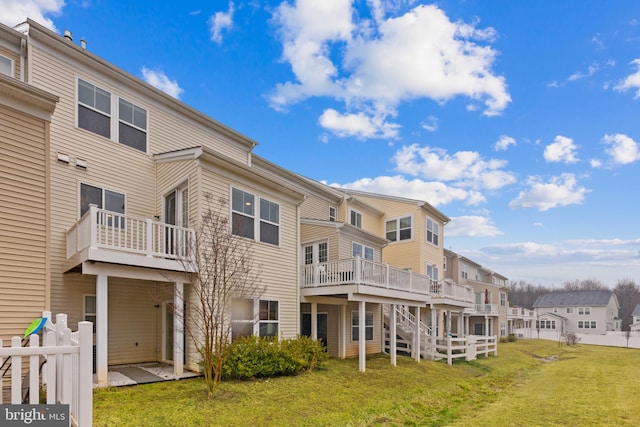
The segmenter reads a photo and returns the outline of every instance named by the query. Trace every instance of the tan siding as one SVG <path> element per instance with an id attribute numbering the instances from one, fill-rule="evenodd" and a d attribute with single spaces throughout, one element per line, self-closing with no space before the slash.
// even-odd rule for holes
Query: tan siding
<path id="1" fill-rule="evenodd" d="M 45 122 L 11 109 L 0 106 L 0 145 L 2 152 L 0 159 L 0 243 L 0 325 L 0 339 L 7 340 L 12 336 L 22 334 L 28 325 L 46 309 L 47 285 L 47 268 L 46 169 L 46 154 L 47 126 Z"/>
<path id="2" fill-rule="evenodd" d="M 365 350 L 366 354 L 374 354 L 382 352 L 382 306 L 379 304 L 366 303 L 366 311 L 373 312 L 374 324 L 374 329 L 373 340 L 366 341 Z M 346 357 L 354 357 L 359 355 L 359 341 L 352 341 L 351 325 L 352 311 L 359 311 L 359 303 L 355 302 L 349 302 L 346 309 L 347 316 L 346 323 L 347 327 L 346 348 Z"/>
<path id="3" fill-rule="evenodd" d="M 322 220 L 329 220 L 329 207 L 336 207 L 336 205 L 328 202 L 320 198 L 316 197 L 308 197 L 302 204 L 300 208 L 301 218 L 317 219 Z"/>
<path id="4" fill-rule="evenodd" d="M 10 59 L 13 61 L 13 65 L 14 71 L 13 77 L 20 79 L 20 58 L 19 53 L 13 50 L 0 46 L 0 55 L 1 55 Z"/>

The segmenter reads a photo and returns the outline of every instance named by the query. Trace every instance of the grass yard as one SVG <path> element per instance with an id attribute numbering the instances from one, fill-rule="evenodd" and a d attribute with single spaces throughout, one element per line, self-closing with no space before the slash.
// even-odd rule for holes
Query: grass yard
<path id="1" fill-rule="evenodd" d="M 359 426 L 363 425 L 486 426 L 640 426 L 638 399 L 640 395 L 640 350 L 591 346 L 559 347 L 554 341 L 524 340 L 499 345 L 499 356 L 447 366 L 444 362 L 416 362 L 408 358 L 398 357 L 398 367 L 391 367 L 388 356 L 381 355 L 368 358 L 366 373 L 358 372 L 358 359 L 329 361 L 323 369 L 298 376 L 242 382 L 224 382 L 214 400 L 208 399 L 202 379 L 186 380 L 98 390 L 94 391 L 94 426 Z"/>

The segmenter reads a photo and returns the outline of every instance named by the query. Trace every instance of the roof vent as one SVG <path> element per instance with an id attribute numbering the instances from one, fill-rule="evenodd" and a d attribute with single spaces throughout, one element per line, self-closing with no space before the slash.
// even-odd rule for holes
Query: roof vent
<path id="1" fill-rule="evenodd" d="M 68 41 L 72 41 L 72 32 L 70 30 L 66 29 L 64 31 L 64 38 L 68 40 Z"/>
<path id="2" fill-rule="evenodd" d="M 80 41 L 81 46 L 83 50 L 86 50 L 87 44 L 86 40 L 83 37 Z"/>

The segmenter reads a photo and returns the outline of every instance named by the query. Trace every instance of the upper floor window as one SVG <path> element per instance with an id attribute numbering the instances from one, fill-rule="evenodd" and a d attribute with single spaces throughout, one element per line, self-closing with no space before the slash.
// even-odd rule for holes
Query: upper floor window
<path id="1" fill-rule="evenodd" d="M 110 139 L 116 139 L 111 137 L 113 133 L 112 124 L 112 109 L 117 107 L 117 141 L 124 145 L 146 152 L 147 146 L 147 111 L 140 107 L 122 98 L 116 97 L 117 101 L 112 108 L 112 97 L 110 92 L 79 78 L 78 83 L 78 127 L 92 132 Z"/>
<path id="2" fill-rule="evenodd" d="M 578 310 L 578 315 L 590 315 L 590 307 L 579 307 Z"/>
<path id="3" fill-rule="evenodd" d="M 111 138 L 111 93 L 81 79 L 78 79 L 78 127 L 85 129 L 107 138 Z"/>
<path id="4" fill-rule="evenodd" d="M 98 187 L 82 183 L 80 187 L 80 215 L 81 217 L 88 211 L 91 204 L 95 204 L 98 208 L 122 214 L 125 214 L 125 195 L 123 194 Z"/>
<path id="5" fill-rule="evenodd" d="M 435 280 L 435 281 L 439 280 L 439 270 L 437 265 L 433 264 L 434 265 L 428 264 L 427 265 L 427 275 L 431 280 Z"/>
<path id="6" fill-rule="evenodd" d="M 426 241 L 436 246 L 440 245 L 439 244 L 439 224 L 431 219 L 427 217 L 427 236 Z"/>
<path id="7" fill-rule="evenodd" d="M 130 147 L 146 152 L 147 130 L 147 114 L 146 110 L 121 98 L 119 100 L 119 115 L 118 138 L 119 142 Z"/>
<path id="8" fill-rule="evenodd" d="M 469 278 L 468 277 L 468 273 L 466 264 L 461 264 L 461 277 L 465 279 Z"/>
<path id="9" fill-rule="evenodd" d="M 334 207 L 329 207 L 329 220 L 333 222 L 335 222 L 337 218 L 336 217 L 336 208 Z"/>
<path id="10" fill-rule="evenodd" d="M 350 224 L 359 228 L 362 228 L 362 215 L 361 213 L 354 210 L 350 210 Z"/>
<path id="11" fill-rule="evenodd" d="M 352 257 L 359 257 L 370 260 L 374 260 L 374 249 L 372 248 L 356 242 L 352 242 Z"/>
<path id="12" fill-rule="evenodd" d="M 573 307 L 566 307 L 565 312 L 566 310 L 566 314 L 573 314 Z"/>
<path id="13" fill-rule="evenodd" d="M 232 188 L 232 234 L 253 239 L 255 239 L 256 233 L 259 234 L 258 239 L 259 241 L 276 245 L 279 245 L 279 205 L 266 199 L 260 198 L 260 203 L 258 209 L 260 214 L 256 215 L 255 195 L 235 188 Z M 259 227 L 256 231 L 255 220 L 256 216 L 260 217 Z"/>
<path id="14" fill-rule="evenodd" d="M 505 307 L 506 307 L 507 299 L 507 294 L 503 292 L 500 292 L 500 306 Z"/>
<path id="15" fill-rule="evenodd" d="M 4 56 L 0 55 L 0 73 L 3 74 L 13 77 L 14 71 L 13 66 L 13 62 L 11 59 Z"/>
<path id="16" fill-rule="evenodd" d="M 411 215 L 406 217 L 398 218 L 386 221 L 385 228 L 386 226 L 386 238 L 393 242 L 412 239 L 412 219 Z"/>

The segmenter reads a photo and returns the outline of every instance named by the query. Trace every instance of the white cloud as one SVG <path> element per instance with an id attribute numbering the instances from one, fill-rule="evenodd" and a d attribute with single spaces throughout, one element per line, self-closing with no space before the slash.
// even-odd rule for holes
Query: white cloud
<path id="1" fill-rule="evenodd" d="M 514 147 L 517 143 L 516 140 L 512 137 L 505 135 L 501 135 L 499 140 L 498 140 L 494 146 L 494 150 L 496 151 L 507 150 L 509 146 L 514 145 Z"/>
<path id="2" fill-rule="evenodd" d="M 65 5 L 64 0 L 2 0 L 0 7 L 0 22 L 10 27 L 13 27 L 22 22 L 26 21 L 27 17 L 37 22 L 54 31 L 58 31 L 50 17 L 51 15 L 55 16 L 61 14 L 62 10 Z"/>
<path id="3" fill-rule="evenodd" d="M 591 159 L 590 162 L 591 167 L 594 168 L 601 168 L 603 165 L 602 161 L 599 159 Z"/>
<path id="4" fill-rule="evenodd" d="M 428 182 L 418 179 L 408 180 L 404 177 L 400 176 L 380 176 L 375 178 L 363 178 L 353 182 L 344 184 L 332 183 L 331 186 L 342 187 L 356 190 L 376 193 L 427 201 L 434 206 L 438 206 L 458 201 L 475 201 L 478 195 L 473 192 L 448 186 L 440 182 Z"/>
<path id="5" fill-rule="evenodd" d="M 399 148 L 393 158 L 397 171 L 428 179 L 433 179 L 441 181 L 455 181 L 457 186 L 489 190 L 496 190 L 517 181 L 513 173 L 502 170 L 507 164 L 505 160 L 492 159 L 484 160 L 479 153 L 474 151 L 459 151 L 450 156 L 445 149 L 426 147 L 420 147 L 416 144 Z"/>
<path id="6" fill-rule="evenodd" d="M 431 115 L 427 118 L 428 119 L 421 124 L 422 128 L 430 132 L 435 132 L 438 128 L 438 118 L 432 115 Z"/>
<path id="7" fill-rule="evenodd" d="M 387 123 L 380 117 L 368 117 L 365 113 L 361 112 L 353 114 L 341 114 L 333 109 L 328 109 L 323 112 L 318 121 L 322 127 L 332 132 L 339 137 L 374 138 L 396 138 L 400 126 L 396 124 Z"/>
<path id="8" fill-rule="evenodd" d="M 559 135 L 555 138 L 554 142 L 546 146 L 544 153 L 545 160 L 549 162 L 553 162 L 574 163 L 579 161 L 576 156 L 577 147 L 572 139 Z"/>
<path id="9" fill-rule="evenodd" d="M 492 237 L 504 234 L 489 220 L 489 218 L 481 216 L 462 216 L 452 218 L 450 223 L 446 224 L 446 237 Z"/>
<path id="10" fill-rule="evenodd" d="M 569 76 L 568 80 L 571 81 L 575 81 L 593 76 L 599 69 L 599 64 L 595 63 L 591 65 L 588 68 L 586 73 L 581 72 L 577 72 Z"/>
<path id="11" fill-rule="evenodd" d="M 470 99 L 474 108 L 477 102 L 484 103 L 484 114 L 489 116 L 501 113 L 511 101 L 504 77 L 495 75 L 491 70 L 497 52 L 486 43 L 496 35 L 492 29 L 477 29 L 475 25 L 451 20 L 436 6 L 419 5 L 403 15 L 386 16 L 400 8 L 401 2 L 394 3 L 378 1 L 368 2 L 374 20 L 359 18 L 353 9 L 351 0 L 298 0 L 292 5 L 285 1 L 277 8 L 274 18 L 283 46 L 283 60 L 290 64 L 296 80 L 278 84 L 269 97 L 272 108 L 280 110 L 310 97 L 327 96 L 345 103 L 346 114 L 355 114 L 364 109 L 372 112 L 370 116 L 385 118 L 396 114 L 396 109 L 402 101 L 428 97 L 441 103 L 458 96 L 465 96 Z"/>
<path id="12" fill-rule="evenodd" d="M 614 134 L 612 135 L 605 135 L 603 138 L 603 142 L 610 146 L 606 149 L 606 153 L 611 156 L 614 163 L 621 164 L 629 164 L 634 162 L 640 160 L 640 148 L 638 143 L 626 135 L 622 134 Z"/>
<path id="13" fill-rule="evenodd" d="M 179 99 L 180 95 L 184 92 L 182 88 L 179 87 L 178 83 L 174 80 L 170 80 L 163 71 L 157 70 L 153 70 L 143 67 L 141 71 L 143 75 L 144 80 L 151 85 L 177 99 Z"/>
<path id="14" fill-rule="evenodd" d="M 640 98 L 640 58 L 632 61 L 631 60 L 631 64 L 636 65 L 637 71 L 624 79 L 624 80 L 614 87 L 614 89 L 620 92 L 623 92 L 629 89 L 637 90 L 634 96 L 635 99 Z"/>
<path id="15" fill-rule="evenodd" d="M 216 43 L 221 44 L 223 36 L 223 31 L 227 31 L 233 28 L 234 3 L 231 0 L 228 4 L 229 8 L 227 12 L 223 12 L 219 11 L 210 17 L 208 22 L 211 34 L 211 40 Z"/>
<path id="16" fill-rule="evenodd" d="M 533 208 L 541 211 L 545 211 L 557 207 L 583 203 L 586 194 L 590 191 L 584 187 L 577 186 L 577 181 L 574 175 L 569 173 L 554 177 L 548 182 L 543 182 L 537 177 L 530 177 L 528 183 L 530 187 L 528 190 L 520 192 L 518 196 L 508 204 L 511 209 L 523 208 Z"/>

